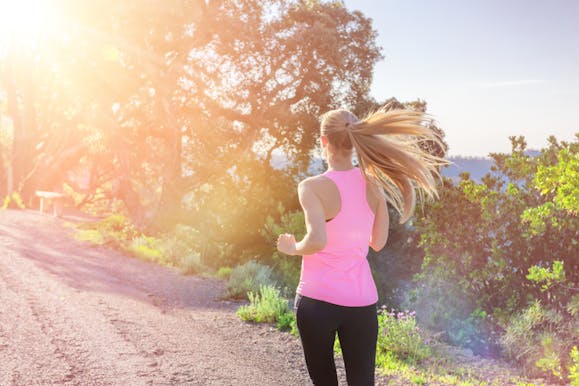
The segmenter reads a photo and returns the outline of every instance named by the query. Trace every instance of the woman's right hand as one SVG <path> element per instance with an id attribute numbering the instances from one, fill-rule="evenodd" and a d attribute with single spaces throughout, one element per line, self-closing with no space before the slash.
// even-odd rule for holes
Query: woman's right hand
<path id="1" fill-rule="evenodd" d="M 294 255 L 296 251 L 296 241 L 294 235 L 285 233 L 287 234 L 280 234 L 277 241 L 277 250 L 285 254 L 290 255 Z"/>

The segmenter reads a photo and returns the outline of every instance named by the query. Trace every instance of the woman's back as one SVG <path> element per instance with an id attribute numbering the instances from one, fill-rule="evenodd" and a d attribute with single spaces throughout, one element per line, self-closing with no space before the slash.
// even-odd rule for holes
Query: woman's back
<path id="1" fill-rule="evenodd" d="M 357 167 L 343 171 L 331 170 L 316 178 L 316 183 L 310 184 L 324 206 L 327 220 L 325 225 L 327 241 L 325 247 L 320 251 L 311 255 L 305 255 L 302 261 L 302 272 L 297 292 L 302 295 L 339 305 L 350 306 L 363 306 L 375 303 L 377 299 L 377 292 L 366 257 L 374 223 L 374 214 L 368 205 L 365 178 Z"/>

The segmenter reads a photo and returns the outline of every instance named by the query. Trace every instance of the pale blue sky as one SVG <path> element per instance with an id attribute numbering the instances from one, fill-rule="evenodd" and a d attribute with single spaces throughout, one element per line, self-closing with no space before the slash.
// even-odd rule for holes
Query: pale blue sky
<path id="1" fill-rule="evenodd" d="M 446 133 L 446 139 L 450 146 L 450 155 L 486 155 L 490 152 L 509 152 L 508 135 L 525 135 L 530 148 L 544 148 L 548 136 L 553 135 L 562 140 L 571 140 L 579 128 L 579 0 L 378 0 L 344 0 L 348 9 L 357 9 L 372 18 L 385 59 L 376 65 L 372 93 L 379 101 L 393 96 L 404 102 L 419 98 L 427 101 L 430 110 Z"/>

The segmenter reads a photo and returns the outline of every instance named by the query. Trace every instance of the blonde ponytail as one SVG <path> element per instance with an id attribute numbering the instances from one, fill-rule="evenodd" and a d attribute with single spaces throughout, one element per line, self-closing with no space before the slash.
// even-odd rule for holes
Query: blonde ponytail
<path id="1" fill-rule="evenodd" d="M 347 150 L 355 149 L 361 169 L 369 183 L 376 184 L 384 193 L 387 200 L 401 215 L 400 223 L 406 222 L 412 215 L 416 204 L 416 191 L 420 196 L 437 197 L 437 181 L 440 177 L 439 167 L 448 163 L 442 158 L 428 152 L 421 143 L 431 141 L 442 146 L 441 140 L 434 131 L 424 125 L 427 120 L 426 114 L 418 111 L 397 109 L 388 111 L 379 110 L 360 120 L 346 110 L 333 110 L 323 115 L 321 130 L 338 149 Z M 350 140 L 344 141 L 345 135 Z"/>

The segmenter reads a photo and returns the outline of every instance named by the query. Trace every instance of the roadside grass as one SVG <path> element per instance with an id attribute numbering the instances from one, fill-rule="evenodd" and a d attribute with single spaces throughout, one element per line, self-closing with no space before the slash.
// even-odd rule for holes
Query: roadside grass
<path id="1" fill-rule="evenodd" d="M 248 292 L 249 304 L 240 306 L 237 311 L 237 315 L 243 320 L 247 322 L 264 323 L 270 323 L 275 324 L 280 331 L 288 331 L 297 337 L 297 328 L 294 313 L 290 310 L 288 300 L 281 297 L 279 289 L 268 285 L 261 285 L 258 292 Z"/>
<path id="2" fill-rule="evenodd" d="M 182 235 L 188 231 L 181 226 L 172 231 L 157 237 L 147 235 L 140 231 L 125 217 L 121 215 L 112 215 L 97 222 L 78 224 L 68 223 L 67 226 L 75 230 L 74 236 L 77 240 L 90 242 L 95 245 L 104 246 L 120 251 L 128 255 L 165 266 L 179 268 L 183 274 L 207 274 L 208 269 L 204 266 L 195 244 Z"/>
<path id="3" fill-rule="evenodd" d="M 409 385 L 497 386 L 510 385 L 517 386 L 546 385 L 541 379 L 531 380 L 523 378 L 497 363 L 487 359 L 476 357 L 470 352 L 446 345 L 418 328 L 414 312 L 381 309 L 378 314 L 379 330 L 376 359 L 377 372 L 393 386 Z M 294 314 L 289 307 L 289 301 L 282 296 L 279 289 L 271 285 L 261 285 L 258 291 L 248 293 L 249 304 L 240 306 L 237 311 L 237 315 L 246 322 L 274 324 L 280 331 L 288 331 L 297 337 L 298 333 Z M 337 355 L 341 355 L 339 341 L 336 336 L 334 349 Z"/>

